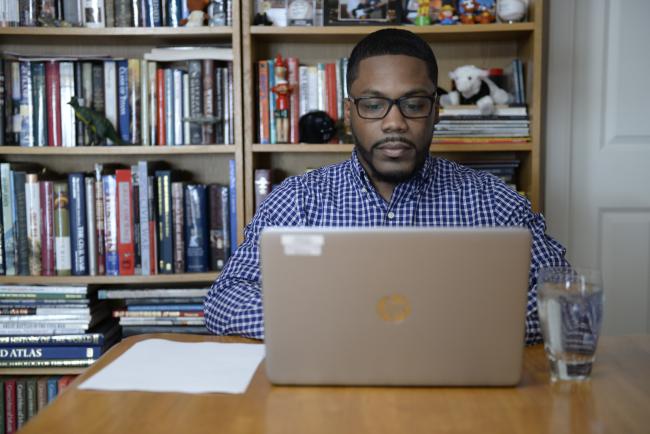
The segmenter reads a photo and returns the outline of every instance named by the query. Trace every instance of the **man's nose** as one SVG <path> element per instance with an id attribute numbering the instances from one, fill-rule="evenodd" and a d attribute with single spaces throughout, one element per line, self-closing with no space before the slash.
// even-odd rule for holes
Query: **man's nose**
<path id="1" fill-rule="evenodd" d="M 393 104 L 386 115 L 382 120 L 382 131 L 405 131 L 408 127 L 406 120 L 399 109 L 398 104 Z"/>

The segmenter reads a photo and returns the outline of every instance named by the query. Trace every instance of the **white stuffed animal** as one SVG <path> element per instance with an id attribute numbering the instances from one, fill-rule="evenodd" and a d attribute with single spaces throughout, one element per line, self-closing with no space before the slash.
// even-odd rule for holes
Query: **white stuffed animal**
<path id="1" fill-rule="evenodd" d="M 512 100 L 512 96 L 502 89 L 497 86 L 488 76 L 489 74 L 487 70 L 481 69 L 473 65 L 466 65 L 457 68 L 453 71 L 449 73 L 449 77 L 454 81 L 456 90 L 441 96 L 440 103 L 443 107 L 452 105 L 465 104 L 476 104 L 482 114 L 487 115 L 493 114 L 495 105 L 500 104 L 509 104 Z"/>

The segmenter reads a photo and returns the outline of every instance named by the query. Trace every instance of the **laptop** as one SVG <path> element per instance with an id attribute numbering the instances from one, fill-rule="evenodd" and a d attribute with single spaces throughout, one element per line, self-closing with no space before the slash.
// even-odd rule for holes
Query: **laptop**
<path id="1" fill-rule="evenodd" d="M 462 386 L 515 386 L 521 378 L 531 241 L 530 232 L 524 228 L 312 228 L 267 228 L 261 234 L 261 259 L 267 376 L 273 384 L 289 385 Z"/>

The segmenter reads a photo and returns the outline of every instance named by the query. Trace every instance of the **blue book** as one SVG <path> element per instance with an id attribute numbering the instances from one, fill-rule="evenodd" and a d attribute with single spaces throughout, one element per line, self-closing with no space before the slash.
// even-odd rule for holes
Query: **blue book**
<path id="1" fill-rule="evenodd" d="M 129 88 L 128 77 L 129 73 L 128 68 L 128 60 L 125 59 L 116 61 L 117 69 L 118 110 L 118 132 L 122 140 L 123 140 L 127 143 L 132 143 L 132 140 L 130 136 L 130 112 L 131 110 L 129 102 Z"/>
<path id="2" fill-rule="evenodd" d="M 0 346 L 0 361 L 21 360 L 51 360 L 74 359 L 97 359 L 101 354 L 101 346 L 35 346 L 17 347 L 13 346 L 9 347 L 4 346 Z"/>
<path id="3" fill-rule="evenodd" d="M 268 60 L 269 96 L 269 126 L 270 144 L 277 144 L 277 137 L 275 117 L 275 104 L 276 94 L 272 90 L 275 85 L 275 72 L 274 59 L 270 59 Z"/>
<path id="4" fill-rule="evenodd" d="M 58 381 L 60 377 L 59 376 L 56 376 L 48 378 L 47 383 L 47 402 L 49 403 L 55 399 L 58 393 Z"/>
<path id="5" fill-rule="evenodd" d="M 117 205 L 116 182 L 115 175 L 103 175 L 102 181 L 104 192 L 105 240 L 105 255 L 106 275 L 119 275 L 119 261 L 117 249 Z"/>
<path id="6" fill-rule="evenodd" d="M 145 305 L 131 305 L 127 306 L 127 310 L 130 311 L 144 312 L 147 311 L 199 311 L 203 310 L 203 304 L 166 304 L 152 305 L 149 304 Z"/>
<path id="7" fill-rule="evenodd" d="M 72 275 L 88 275 L 87 231 L 86 208 L 85 181 L 84 182 L 85 175 L 82 173 L 70 173 L 68 176 L 68 186 L 71 245 L 71 258 L 72 256 L 71 271 Z"/>
<path id="8" fill-rule="evenodd" d="M 205 185 L 197 184 L 189 184 L 185 186 L 184 198 L 185 214 L 185 259 L 187 272 L 208 272 L 209 247 L 208 220 L 207 213 L 207 193 Z"/>
<path id="9" fill-rule="evenodd" d="M 237 212 L 236 189 L 236 163 L 234 159 L 230 159 L 229 162 L 229 200 L 230 216 L 229 220 L 230 224 L 230 239 L 231 255 L 234 254 L 238 246 Z"/>
<path id="10" fill-rule="evenodd" d="M 172 27 L 180 27 L 180 21 L 182 18 L 182 6 L 183 2 L 180 0 L 169 0 L 166 2 L 167 8 L 167 26 Z"/>

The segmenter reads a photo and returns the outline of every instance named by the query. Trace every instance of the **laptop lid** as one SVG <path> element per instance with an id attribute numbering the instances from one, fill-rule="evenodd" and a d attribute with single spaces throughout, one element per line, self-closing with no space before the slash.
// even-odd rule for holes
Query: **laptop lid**
<path id="1" fill-rule="evenodd" d="M 515 385 L 521 376 L 531 239 L 529 231 L 523 228 L 268 228 L 261 234 L 261 256 L 267 375 L 274 384 L 335 385 Z"/>

